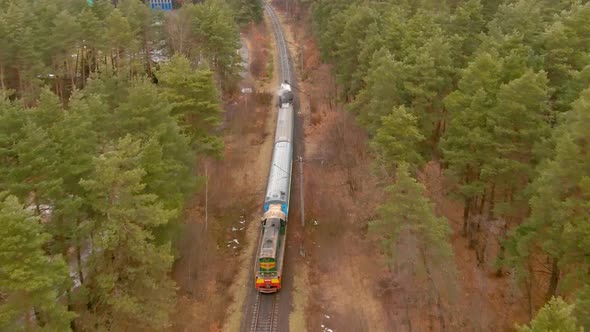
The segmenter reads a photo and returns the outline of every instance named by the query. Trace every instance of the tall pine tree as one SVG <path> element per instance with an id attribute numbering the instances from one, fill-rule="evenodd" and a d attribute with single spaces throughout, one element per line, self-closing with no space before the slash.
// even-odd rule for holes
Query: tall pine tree
<path id="1" fill-rule="evenodd" d="M 38 217 L 34 217 L 32 212 L 23 208 L 15 196 L 9 196 L 5 193 L 0 193 L 0 260 L 0 291 L 2 298 L 0 305 L 0 329 L 8 331 L 30 331 L 38 329 L 49 331 L 69 331 L 70 321 L 75 315 L 68 311 L 62 296 L 65 288 L 70 286 L 68 282 L 68 269 L 61 256 L 48 256 L 44 251 L 44 247 L 50 239 L 49 235 L 45 233 Z"/>

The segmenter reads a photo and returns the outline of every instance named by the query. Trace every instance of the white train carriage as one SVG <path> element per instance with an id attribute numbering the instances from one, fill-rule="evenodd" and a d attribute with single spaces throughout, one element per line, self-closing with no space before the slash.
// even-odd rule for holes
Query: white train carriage
<path id="1" fill-rule="evenodd" d="M 274 143 L 272 160 L 270 168 L 266 194 L 264 205 L 264 212 L 267 212 L 271 204 L 280 204 L 283 212 L 288 216 L 289 195 L 290 191 L 292 167 L 293 145 L 293 128 L 294 114 L 292 102 L 292 94 L 289 84 L 283 83 L 279 92 L 279 100 L 280 106 L 278 112 L 277 124 Z"/>

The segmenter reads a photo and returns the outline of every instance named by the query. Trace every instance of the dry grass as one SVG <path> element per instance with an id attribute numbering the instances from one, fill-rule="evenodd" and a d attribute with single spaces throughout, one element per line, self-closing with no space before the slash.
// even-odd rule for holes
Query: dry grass
<path id="1" fill-rule="evenodd" d="M 294 283 L 292 295 L 293 310 L 289 316 L 289 327 L 290 331 L 306 331 L 306 304 L 308 303 L 310 294 L 309 283 L 309 268 L 304 264 L 300 264 L 297 269 L 297 273 L 294 277 Z"/>
<path id="2" fill-rule="evenodd" d="M 247 229 L 246 242 L 247 244 L 241 255 L 239 260 L 236 264 L 243 267 L 235 277 L 229 289 L 229 294 L 234 294 L 234 298 L 227 310 L 225 323 L 222 330 L 229 332 L 235 332 L 240 331 L 241 324 L 244 318 L 242 309 L 248 293 L 253 285 L 251 271 L 248 267 L 252 262 L 252 257 L 254 256 L 257 244 L 259 225 L 255 220 L 257 220 L 254 215 L 249 219 L 255 222 L 251 222 Z"/>

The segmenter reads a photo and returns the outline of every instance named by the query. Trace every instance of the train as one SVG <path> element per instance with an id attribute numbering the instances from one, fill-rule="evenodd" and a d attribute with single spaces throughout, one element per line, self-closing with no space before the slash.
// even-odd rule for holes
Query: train
<path id="1" fill-rule="evenodd" d="M 278 91 L 278 110 L 276 131 L 273 146 L 273 150 L 263 208 L 263 216 L 261 220 L 261 231 L 256 260 L 255 286 L 258 291 L 264 293 L 275 293 L 281 289 L 284 258 L 286 243 L 287 225 L 289 210 L 293 153 L 294 114 L 293 103 L 294 96 L 290 85 L 287 80 L 283 82 Z"/>

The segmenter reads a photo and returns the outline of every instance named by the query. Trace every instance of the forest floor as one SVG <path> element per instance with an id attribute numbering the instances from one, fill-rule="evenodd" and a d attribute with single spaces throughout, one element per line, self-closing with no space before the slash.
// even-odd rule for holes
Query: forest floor
<path id="1" fill-rule="evenodd" d="M 265 76 L 272 75 L 272 66 L 266 65 L 270 55 L 272 32 L 266 31 L 266 24 L 261 24 L 251 27 L 242 33 L 242 41 L 246 46 L 250 71 L 246 72 L 239 88 L 252 88 L 252 94 L 240 93 L 225 103 L 224 140 L 225 145 L 222 160 L 207 160 L 198 172 L 204 175 L 207 168 L 208 188 L 196 195 L 185 213 L 186 223 L 178 249 L 180 257 L 174 265 L 173 275 L 179 287 L 179 300 L 171 331 L 220 331 L 226 322 L 240 321 L 241 304 L 244 300 L 246 290 L 253 286 L 248 283 L 252 278 L 248 273 L 258 234 L 260 213 L 272 150 L 276 113 L 269 112 L 272 96 L 270 92 L 277 83 Z"/>
<path id="2" fill-rule="evenodd" d="M 299 70 L 301 107 L 305 120 L 304 130 L 305 134 L 305 212 L 306 226 L 303 235 L 305 257 L 295 268 L 293 297 L 294 309 L 291 315 L 291 331 L 512 331 L 515 323 L 522 323 L 528 319 L 526 301 L 508 274 L 498 278 L 492 265 L 498 243 L 489 243 L 485 263 L 478 267 L 475 251 L 469 248 L 467 240 L 461 235 L 462 219 L 462 205 L 447 195 L 447 183 L 437 163 L 431 161 L 422 172 L 420 180 L 426 186 L 428 197 L 433 201 L 437 214 L 447 217 L 453 231 L 451 238 L 457 272 L 455 282 L 445 284 L 442 278 L 437 284 L 442 295 L 438 313 L 427 298 L 430 294 L 427 285 L 417 284 L 415 279 L 398 276 L 389 276 L 373 237 L 367 235 L 368 222 L 376 217 L 375 210 L 384 197 L 384 186 L 392 181 L 376 176 L 366 134 L 336 100 L 337 88 L 330 71 L 330 66 L 321 63 L 308 18 L 303 15 L 295 15 L 283 21 L 291 50 Z"/>

